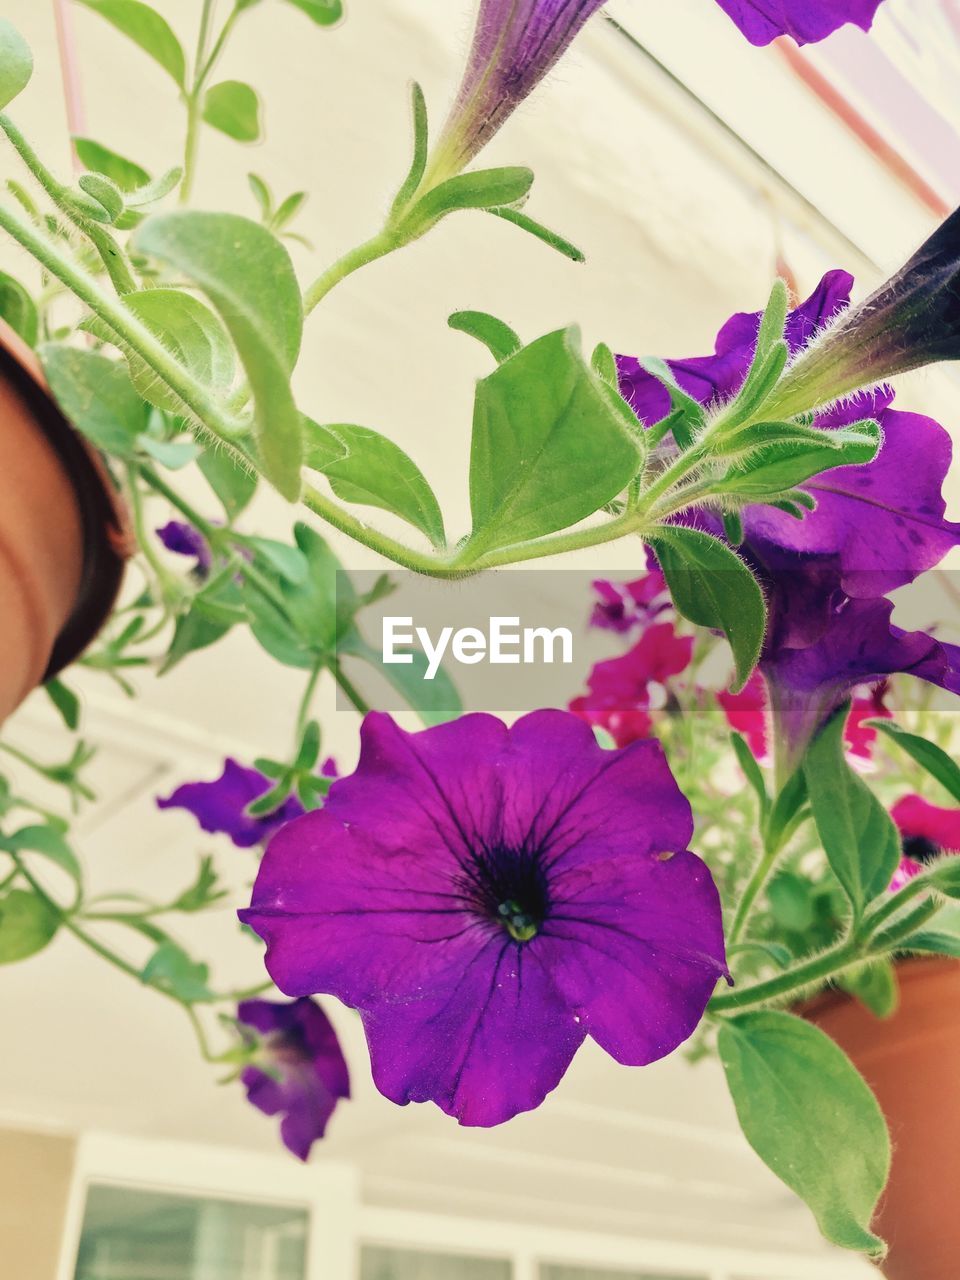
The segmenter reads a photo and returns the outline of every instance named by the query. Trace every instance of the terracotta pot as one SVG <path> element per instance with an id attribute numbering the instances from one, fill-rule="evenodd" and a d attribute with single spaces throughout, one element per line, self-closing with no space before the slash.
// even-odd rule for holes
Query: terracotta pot
<path id="1" fill-rule="evenodd" d="M 844 993 L 828 992 L 802 1008 L 803 1014 L 833 1038 L 846 1052 L 874 1090 L 888 1122 L 894 1150 L 891 1177 L 874 1222 L 874 1230 L 889 1243 L 890 1253 L 880 1270 L 890 1280 L 955 1280 L 960 1273 L 960 1110 L 956 1085 L 960 1071 L 960 960 L 925 958 L 904 960 L 896 966 L 901 1004 L 891 1019 L 881 1021 Z"/>
<path id="2" fill-rule="evenodd" d="M 97 633 L 110 612 L 120 586 L 125 560 L 134 549 L 125 510 L 107 473 L 96 454 L 71 427 L 51 397 L 36 357 L 7 325 L 0 321 L 0 722 L 35 688 L 77 657 Z"/>

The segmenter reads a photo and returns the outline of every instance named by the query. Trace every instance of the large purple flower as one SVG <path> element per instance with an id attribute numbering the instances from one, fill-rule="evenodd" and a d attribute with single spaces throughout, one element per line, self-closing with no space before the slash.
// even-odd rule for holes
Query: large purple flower
<path id="1" fill-rule="evenodd" d="M 295 796 L 288 797 L 276 811 L 264 817 L 250 816 L 246 811 L 248 806 L 268 792 L 274 784 L 258 770 L 240 765 L 236 760 L 227 757 L 221 777 L 211 782 L 194 782 L 181 785 L 168 798 L 158 798 L 156 802 L 160 809 L 182 808 L 194 815 L 204 832 L 226 834 L 239 848 L 250 848 L 264 843 L 284 824 L 303 814 L 304 808 Z"/>
<path id="2" fill-rule="evenodd" d="M 535 88 L 557 62 L 587 21 L 607 0 L 481 0 L 466 71 L 455 102 L 432 156 L 430 172 L 431 184 L 460 172 L 487 144 L 515 109 Z"/>
<path id="3" fill-rule="evenodd" d="M 431 1100 L 463 1124 L 491 1126 L 538 1105 L 559 1082 L 587 1034 L 621 1062 L 638 1066 L 664 1057 L 691 1035 L 725 966 L 719 898 L 707 867 L 687 849 L 693 831 L 690 807 L 677 787 L 658 743 L 642 742 L 613 753 L 601 750 L 587 725 L 563 711 L 539 711 L 508 727 L 491 715 L 477 714 L 415 734 L 404 733 L 388 716 L 374 712 L 364 721 L 357 773 L 333 785 L 325 808 L 286 827 L 269 845 L 255 886 L 252 907 L 240 915 L 267 941 L 267 968 L 286 994 L 330 993 L 359 1010 L 369 1044 L 375 1081 L 384 1094 L 399 1104 Z"/>
<path id="4" fill-rule="evenodd" d="M 736 24 L 751 43 L 759 46 L 768 44 L 779 36 L 790 34 L 798 44 L 814 43 L 820 41 L 845 24 L 852 23 L 865 30 L 869 30 L 882 0 L 717 0 L 721 7 Z"/>
<path id="5" fill-rule="evenodd" d="M 300 999 L 288 1004 L 261 1000 L 249 1000 L 239 1004 L 236 1018 L 246 1032 L 254 1032 L 257 1043 L 254 1062 L 240 1073 L 250 1103 L 269 1116 L 281 1114 L 281 1138 L 289 1150 L 301 1160 L 306 1160 L 314 1141 L 321 1139 L 339 1100 L 350 1098 L 349 1072 L 334 1029 L 323 1010 L 311 999 Z"/>

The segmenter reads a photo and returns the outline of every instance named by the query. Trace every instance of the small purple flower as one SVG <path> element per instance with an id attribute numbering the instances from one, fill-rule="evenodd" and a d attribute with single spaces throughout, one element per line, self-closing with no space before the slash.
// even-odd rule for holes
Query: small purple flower
<path id="1" fill-rule="evenodd" d="M 195 563 L 191 570 L 198 578 L 207 578 L 212 564 L 210 547 L 203 535 L 191 525 L 180 521 L 171 521 L 155 531 L 164 548 L 173 553 L 193 558 Z"/>
<path id="2" fill-rule="evenodd" d="M 756 46 L 766 45 L 778 37 L 789 34 L 799 45 L 821 41 L 844 24 L 851 23 L 865 30 L 869 30 L 882 0 L 717 0 L 723 10 L 736 24 L 750 42 Z"/>
<path id="3" fill-rule="evenodd" d="M 258 1043 L 253 1063 L 243 1069 L 241 1076 L 249 1102 L 268 1116 L 283 1115 L 280 1128 L 282 1142 L 297 1157 L 305 1162 L 315 1141 L 321 1138 L 340 1099 L 350 1098 L 349 1072 L 334 1029 L 323 1010 L 311 999 L 300 999 L 288 1004 L 257 999 L 239 1004 L 236 1017 L 243 1028 L 255 1032 Z"/>
<path id="4" fill-rule="evenodd" d="M 616 753 L 601 750 L 587 725 L 563 711 L 538 711 L 508 727 L 494 717 L 478 713 L 411 735 L 388 716 L 372 712 L 363 723 L 360 764 L 353 775 L 334 784 L 325 807 L 286 827 L 269 845 L 254 890 L 252 907 L 239 915 L 267 941 L 267 967 L 280 989 L 291 995 L 330 993 L 361 1012 L 378 1089 L 397 1104 L 430 1100 L 466 1125 L 492 1126 L 537 1106 L 558 1083 L 587 1034 L 623 1064 L 641 1065 L 663 1058 L 693 1033 L 718 979 L 727 973 L 718 893 L 706 866 L 689 850 L 693 818 L 657 743 L 643 741 Z"/>
<path id="5" fill-rule="evenodd" d="M 221 777 L 211 782 L 194 782 L 181 785 L 168 798 L 158 798 L 156 803 L 160 809 L 182 808 L 193 814 L 205 832 L 226 835 L 240 848 L 250 848 L 264 843 L 284 824 L 303 814 L 304 808 L 294 796 L 288 797 L 277 811 L 264 817 L 252 817 L 246 813 L 248 806 L 271 790 L 272 782 L 257 770 L 240 765 L 235 759 L 227 758 Z"/>
<path id="6" fill-rule="evenodd" d="M 481 0 L 468 65 L 455 102 L 432 156 L 428 186 L 461 172 L 488 143 L 512 113 L 550 71 L 591 16 L 602 7 L 606 0 Z"/>
<path id="7" fill-rule="evenodd" d="M 747 506 L 743 513 L 745 539 L 740 550 L 764 583 L 770 618 L 760 668 L 766 680 L 778 739 L 793 760 L 800 757 L 811 736 L 858 685 L 874 683 L 903 670 L 957 693 L 960 650 L 919 632 L 908 633 L 891 624 L 892 604 L 884 596 L 937 565 L 960 541 L 960 526 L 946 518 L 942 487 L 951 464 L 952 448 L 948 434 L 931 418 L 892 409 L 893 391 L 885 387 L 856 397 L 819 414 L 816 425 L 829 430 L 868 416 L 878 419 L 883 431 L 883 446 L 872 464 L 833 470 L 804 484 L 818 506 L 801 521 L 769 506 Z M 713 356 L 669 363 L 681 387 L 703 404 L 718 404 L 738 392 L 755 349 L 759 315 L 734 316 L 721 330 Z M 819 349 L 818 334 L 848 303 L 852 277 L 840 271 L 829 273 L 814 294 L 788 317 L 786 339 L 793 355 Z M 668 392 L 632 358 L 618 358 L 621 391 L 644 423 L 651 426 L 670 411 Z M 704 510 L 689 519 L 709 532 L 722 536 L 720 518 Z"/>

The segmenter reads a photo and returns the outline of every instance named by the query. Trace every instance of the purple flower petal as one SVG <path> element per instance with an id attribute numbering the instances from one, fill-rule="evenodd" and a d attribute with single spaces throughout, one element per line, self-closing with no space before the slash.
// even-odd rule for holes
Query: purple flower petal
<path id="1" fill-rule="evenodd" d="M 177 521 L 171 521 L 155 531 L 157 536 L 165 548 L 170 552 L 195 559 L 194 572 L 205 577 L 209 572 L 212 562 L 210 547 L 203 535 L 190 524 Z"/>
<path id="2" fill-rule="evenodd" d="M 790 35 L 798 44 L 815 43 L 825 38 L 844 24 L 853 23 L 865 31 L 869 30 L 882 0 L 717 0 L 723 10 L 736 24 L 751 43 L 758 46 L 767 45 L 779 36 Z"/>
<path id="3" fill-rule="evenodd" d="M 271 782 L 257 770 L 241 766 L 237 761 L 227 758 L 221 777 L 212 782 L 199 782 L 183 784 L 168 797 L 156 799 L 160 809 L 182 808 L 193 814 L 205 832 L 227 835 L 237 847 L 249 848 L 263 843 L 286 823 L 303 814 L 303 807 L 295 797 L 289 797 L 276 812 L 261 818 L 249 816 L 246 812 L 247 806 L 270 790 Z"/>
<path id="4" fill-rule="evenodd" d="M 245 1068 L 241 1076 L 249 1102 L 267 1115 L 282 1114 L 281 1135 L 284 1144 L 301 1160 L 307 1160 L 313 1142 L 322 1137 L 339 1100 L 350 1097 L 348 1069 L 333 1027 L 323 1010 L 311 1000 L 301 999 L 287 1005 L 258 999 L 239 1004 L 237 1015 L 239 1023 L 257 1032 L 262 1039 L 261 1052 L 270 1069 L 269 1073 L 255 1066 Z"/>
<path id="5" fill-rule="evenodd" d="M 692 816 L 657 743 L 644 743 L 609 754 L 599 749 L 587 725 L 564 712 L 544 711 L 524 717 L 509 729 L 493 716 L 475 715 L 413 735 L 402 732 L 387 715 L 368 715 L 357 773 L 333 784 L 326 807 L 285 828 L 269 845 L 245 919 L 267 942 L 267 967 L 286 993 L 328 992 L 360 1010 L 379 1088 L 397 1102 L 432 1100 L 466 1124 L 492 1125 L 539 1104 L 561 1077 L 585 1033 L 595 1026 L 597 1038 L 628 1061 L 664 1056 L 692 1032 L 725 965 L 719 903 L 707 869 L 685 849 L 692 836 Z M 589 991 L 584 978 L 599 940 L 613 932 L 623 974 L 645 974 L 649 994 L 626 1000 L 618 1032 L 614 1006 L 599 985 Z"/>

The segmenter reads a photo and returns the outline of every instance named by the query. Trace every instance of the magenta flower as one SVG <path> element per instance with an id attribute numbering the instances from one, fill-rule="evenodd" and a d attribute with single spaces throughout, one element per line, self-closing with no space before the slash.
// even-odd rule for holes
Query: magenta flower
<path id="1" fill-rule="evenodd" d="M 590 625 L 595 628 L 614 631 L 622 634 L 650 624 L 659 615 L 673 606 L 664 576 L 658 567 L 653 567 L 650 572 L 631 582 L 594 581 L 593 586 L 598 598 L 594 605 Z"/>
<path id="2" fill-rule="evenodd" d="M 601 750 L 588 727 L 564 711 L 538 711 L 508 727 L 490 715 L 478 714 L 410 735 L 384 714 L 372 713 L 363 721 L 361 759 L 355 774 L 334 784 L 325 807 L 288 826 L 268 845 L 250 907 L 239 914 L 267 943 L 266 968 L 286 994 L 329 993 L 361 1012 L 377 1088 L 396 1103 L 431 1101 L 466 1125 L 492 1126 L 537 1106 L 558 1083 L 588 1034 L 620 1062 L 638 1066 L 664 1057 L 693 1033 L 725 964 L 719 896 L 706 866 L 689 850 L 693 818 L 657 743 L 644 741 L 616 753 Z"/>
<path id="3" fill-rule="evenodd" d="M 751 43 L 759 46 L 768 44 L 779 36 L 790 35 L 799 44 L 814 43 L 820 41 L 845 24 L 850 23 L 869 30 L 882 0 L 717 0 L 721 7 L 736 24 Z"/>
<path id="4" fill-rule="evenodd" d="M 651 712 L 667 705 L 670 696 L 669 680 L 687 669 L 692 659 L 694 641 L 692 636 L 679 636 L 671 622 L 650 625 L 637 643 L 625 655 L 598 663 L 593 668 L 588 679 L 588 693 L 572 701 L 568 708 L 587 723 L 607 729 L 620 748 L 649 736 L 652 726 Z"/>
<path id="5" fill-rule="evenodd" d="M 156 798 L 159 809 L 182 808 L 191 813 L 205 832 L 227 835 L 237 847 L 248 848 L 263 844 L 284 824 L 303 814 L 304 808 L 295 796 L 288 797 L 277 811 L 263 817 L 252 817 L 246 812 L 249 805 L 267 793 L 274 784 L 258 770 L 240 765 L 235 759 L 227 758 L 221 777 L 211 782 L 194 782 L 181 785 L 168 798 Z"/>
<path id="6" fill-rule="evenodd" d="M 427 187 L 460 172 L 488 143 L 512 113 L 550 71 L 591 16 L 602 7 L 606 0 L 481 0 L 467 66 L 456 100 L 433 153 Z"/>
<path id="7" fill-rule="evenodd" d="M 788 750 L 787 767 L 796 762 L 814 733 L 860 684 L 872 685 L 897 672 L 908 672 L 954 692 L 960 692 L 960 649 L 920 632 L 909 633 L 891 624 L 893 605 L 884 596 L 937 565 L 960 540 L 960 526 L 946 519 L 942 487 L 951 464 L 952 448 L 948 434 L 930 418 L 893 409 L 893 392 L 887 387 L 853 398 L 817 416 L 822 428 L 840 427 L 867 416 L 876 417 L 883 430 L 883 447 L 869 465 L 835 469 L 802 486 L 817 500 L 817 508 L 800 521 L 771 507 L 749 506 L 743 512 L 745 539 L 741 551 L 764 582 L 769 610 L 769 625 L 760 667 L 766 681 L 778 739 Z M 759 316 L 740 314 L 721 329 L 713 356 L 669 363 L 681 387 L 703 404 L 719 404 L 737 392 L 745 376 L 755 347 Z M 785 336 L 794 355 L 804 352 L 826 324 L 848 305 L 852 277 L 840 271 L 829 273 L 809 300 L 791 312 Z M 663 386 L 631 358 L 619 357 L 621 391 L 644 423 L 651 426 L 669 412 L 669 398 Z M 704 510 L 694 520 L 710 533 L 723 534 L 720 518 Z"/>
<path id="8" fill-rule="evenodd" d="M 944 808 L 933 805 L 917 794 L 910 794 L 900 799 L 891 810 L 891 815 L 902 836 L 903 857 L 890 887 L 892 892 L 902 888 L 908 881 L 923 871 L 926 864 L 946 854 L 960 854 L 960 808 Z"/>
<path id="9" fill-rule="evenodd" d="M 253 1061 L 240 1075 L 250 1103 L 269 1116 L 283 1115 L 280 1128 L 283 1143 L 297 1157 L 305 1162 L 315 1141 L 323 1137 L 329 1121 L 339 1101 L 351 1097 L 348 1068 L 333 1027 L 323 1010 L 311 999 L 300 999 L 288 1004 L 257 999 L 240 1003 L 236 1015 L 244 1035 L 255 1032 L 256 1048 Z"/>
<path id="10" fill-rule="evenodd" d="M 171 521 L 155 531 L 156 535 L 167 550 L 173 553 L 195 559 L 191 571 L 195 576 L 202 579 L 208 577 L 212 562 L 212 557 L 210 547 L 203 535 L 191 525 L 181 521 Z"/>

